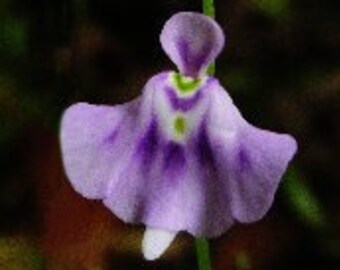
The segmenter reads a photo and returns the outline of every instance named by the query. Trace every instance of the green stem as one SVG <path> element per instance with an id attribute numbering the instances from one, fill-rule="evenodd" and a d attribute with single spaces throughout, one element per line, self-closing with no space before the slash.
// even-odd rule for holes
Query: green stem
<path id="1" fill-rule="evenodd" d="M 206 238 L 202 237 L 200 237 L 195 239 L 196 250 L 198 263 L 198 269 L 201 270 L 211 270 L 211 264 L 209 248 L 209 244 Z"/>
<path id="2" fill-rule="evenodd" d="M 195 239 L 197 258 L 199 270 L 212 270 L 211 266 L 211 262 L 209 248 L 209 244 L 206 238 L 203 237 L 199 237 Z M 215 16 L 215 13 L 214 0 L 203 0 L 203 13 L 208 16 L 212 18 L 216 17 Z M 211 63 L 208 68 L 207 71 L 208 75 L 213 75 L 215 72 L 215 63 Z"/>
<path id="3" fill-rule="evenodd" d="M 215 18 L 215 13 L 214 0 L 203 0 L 203 14 L 204 14 L 212 18 Z M 210 75 L 214 75 L 215 71 L 215 64 L 213 61 L 209 66 L 207 70 L 207 74 Z"/>
<path id="4" fill-rule="evenodd" d="M 208 16 L 213 18 L 215 17 L 215 13 L 214 0 L 203 0 L 203 13 Z"/>

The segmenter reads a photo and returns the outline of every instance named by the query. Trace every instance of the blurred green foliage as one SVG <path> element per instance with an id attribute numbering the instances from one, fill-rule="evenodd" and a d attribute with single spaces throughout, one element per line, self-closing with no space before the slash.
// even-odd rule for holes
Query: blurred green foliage
<path id="1" fill-rule="evenodd" d="M 5 238 L 0 238 L 0 269 L 13 270 L 41 270 L 45 269 L 42 254 L 32 241 L 24 238 L 12 238 L 9 237 Z"/>
<path id="2" fill-rule="evenodd" d="M 236 260 L 235 264 L 237 268 L 237 270 L 247 270 L 251 269 L 251 267 L 249 259 L 246 253 L 241 251 L 236 256 L 235 260 Z"/>
<path id="3" fill-rule="evenodd" d="M 285 194 L 292 208 L 296 213 L 298 218 L 307 225 L 317 230 L 323 230 L 327 228 L 327 223 L 326 212 L 321 205 L 318 198 L 314 195 L 311 189 L 306 182 L 297 171 L 296 169 L 291 168 L 288 172 L 285 178 L 284 184 L 284 188 Z"/>
<path id="4" fill-rule="evenodd" d="M 290 0 L 252 0 L 257 8 L 261 11 L 271 16 L 275 16 L 280 17 L 286 15 L 287 11 L 288 11 L 289 5 Z"/>
<path id="5" fill-rule="evenodd" d="M 11 57 L 17 57 L 22 55 L 26 52 L 27 46 L 27 32 L 26 25 L 23 21 L 16 20 L 10 17 L 1 17 L 0 20 L 0 56 Z"/>

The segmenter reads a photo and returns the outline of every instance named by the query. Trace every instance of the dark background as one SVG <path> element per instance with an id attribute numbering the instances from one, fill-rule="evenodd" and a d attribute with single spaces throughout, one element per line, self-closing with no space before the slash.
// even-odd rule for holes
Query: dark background
<path id="1" fill-rule="evenodd" d="M 92 0 L 0 0 L 0 270 L 27 269 L 92 269 L 197 269 L 192 236 L 182 234 L 161 260 L 149 263 L 142 259 L 140 245 L 143 228 L 124 224 L 115 217 L 99 202 L 85 200 L 73 191 L 66 179 L 62 168 L 58 142 L 59 120 L 64 109 L 72 103 L 80 101 L 110 104 L 122 103 L 139 95 L 144 84 L 152 74 L 174 67 L 162 51 L 158 39 L 163 23 L 177 11 L 201 11 L 201 1 L 187 0 L 130 1 Z M 292 134 L 298 141 L 299 151 L 280 188 L 272 209 L 262 221 L 249 225 L 236 225 L 222 237 L 211 241 L 211 251 L 214 270 L 225 269 L 292 269 L 340 269 L 340 172 L 340 122 L 340 6 L 336 0 L 216 0 L 216 18 L 227 36 L 227 45 L 218 60 L 216 74 L 248 121 L 259 127 Z"/>

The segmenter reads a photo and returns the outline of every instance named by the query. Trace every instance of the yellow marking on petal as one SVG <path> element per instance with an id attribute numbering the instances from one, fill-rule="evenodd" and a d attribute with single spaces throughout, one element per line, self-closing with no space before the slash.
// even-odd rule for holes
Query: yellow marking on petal
<path id="1" fill-rule="evenodd" d="M 172 85 L 179 94 L 184 95 L 184 96 L 193 94 L 205 83 L 206 77 L 198 78 L 194 78 L 182 75 L 180 73 L 172 72 L 170 75 L 170 81 Z"/>
<path id="2" fill-rule="evenodd" d="M 181 116 L 177 116 L 174 121 L 174 127 L 175 135 L 180 136 L 180 137 L 184 135 L 186 131 L 187 127 L 187 124 L 185 118 Z"/>

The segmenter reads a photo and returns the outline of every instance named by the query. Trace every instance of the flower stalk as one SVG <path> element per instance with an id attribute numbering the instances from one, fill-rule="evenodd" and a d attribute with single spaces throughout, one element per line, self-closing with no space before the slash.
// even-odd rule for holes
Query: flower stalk
<path id="1" fill-rule="evenodd" d="M 199 237 L 195 239 L 196 251 L 197 255 L 198 267 L 199 270 L 212 270 L 211 265 L 210 255 L 209 248 L 209 244 L 207 239 L 203 237 Z"/>
<path id="2" fill-rule="evenodd" d="M 216 17 L 215 16 L 215 13 L 214 0 L 203 0 L 203 13 L 208 16 L 212 18 Z"/>
<path id="3" fill-rule="evenodd" d="M 209 248 L 209 243 L 207 239 L 203 237 L 199 237 L 195 239 L 196 251 L 197 256 L 198 268 L 200 270 L 212 270 L 211 265 L 210 253 Z M 215 13 L 214 0 L 203 0 L 203 14 L 204 14 L 212 18 L 215 18 Z M 213 62 L 208 66 L 207 70 L 207 74 L 210 75 L 214 75 L 215 71 L 215 62 Z"/>
<path id="4" fill-rule="evenodd" d="M 212 18 L 215 18 L 215 11 L 214 0 L 203 0 L 203 14 L 204 14 Z M 215 71 L 215 62 L 211 62 L 207 69 L 207 74 L 210 75 L 214 75 Z"/>

